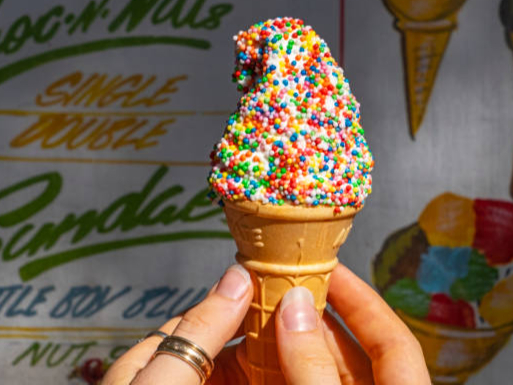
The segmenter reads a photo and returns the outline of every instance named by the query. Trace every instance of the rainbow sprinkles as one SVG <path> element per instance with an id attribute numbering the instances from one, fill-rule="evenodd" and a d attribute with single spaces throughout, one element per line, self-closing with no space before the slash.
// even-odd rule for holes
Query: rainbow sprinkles
<path id="1" fill-rule="evenodd" d="M 364 131 L 360 124 L 359 104 L 351 92 L 349 84 L 326 44 L 311 27 L 305 26 L 302 20 L 284 17 L 258 23 L 236 35 L 236 65 L 232 80 L 238 83 L 238 89 L 244 93 L 239 102 L 237 110 L 229 117 L 223 136 L 211 152 L 212 169 L 208 178 L 211 188 L 211 198 L 234 201 L 247 200 L 276 205 L 333 206 L 336 213 L 346 206 L 360 207 L 371 192 L 373 160 L 364 136 Z"/>

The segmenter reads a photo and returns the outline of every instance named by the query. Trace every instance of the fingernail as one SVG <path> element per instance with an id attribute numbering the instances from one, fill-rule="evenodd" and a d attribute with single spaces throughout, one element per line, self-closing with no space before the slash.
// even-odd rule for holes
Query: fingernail
<path id="1" fill-rule="evenodd" d="M 224 275 L 221 279 L 217 287 L 216 292 L 222 296 L 235 300 L 240 299 L 247 291 L 249 287 L 251 281 L 249 273 L 242 266 L 238 264 L 234 264 L 228 268 Z"/>
<path id="2" fill-rule="evenodd" d="M 281 302 L 280 309 L 280 315 L 286 329 L 290 331 L 310 331 L 316 329 L 318 318 L 317 311 L 314 306 L 314 299 L 312 294 L 306 287 L 299 286 L 291 289 L 286 293 Z"/>

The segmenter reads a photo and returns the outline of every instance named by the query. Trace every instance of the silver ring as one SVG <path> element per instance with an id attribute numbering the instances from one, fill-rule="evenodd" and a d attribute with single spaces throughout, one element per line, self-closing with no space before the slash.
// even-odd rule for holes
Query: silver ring
<path id="1" fill-rule="evenodd" d="M 211 375 L 214 368 L 214 362 L 204 350 L 200 346 L 189 340 L 182 337 L 172 335 L 165 338 L 158 347 L 152 358 L 154 358 L 160 354 L 164 354 L 171 355 L 189 364 L 198 374 L 201 380 L 201 384 L 205 383 Z"/>
<path id="2" fill-rule="evenodd" d="M 152 331 L 151 331 L 144 337 L 138 340 L 137 343 L 139 343 L 145 340 L 150 337 L 155 336 L 156 336 L 160 337 L 164 339 L 169 335 L 159 330 L 154 330 Z"/>

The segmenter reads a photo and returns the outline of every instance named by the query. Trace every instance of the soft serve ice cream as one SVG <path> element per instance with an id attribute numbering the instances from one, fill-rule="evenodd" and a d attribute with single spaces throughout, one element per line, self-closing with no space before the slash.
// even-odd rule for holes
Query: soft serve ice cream
<path id="1" fill-rule="evenodd" d="M 211 153 L 212 165 L 209 181 L 213 197 L 231 201 L 253 201 L 261 204 L 319 206 L 333 206 L 336 213 L 346 206 L 361 207 L 370 192 L 372 181 L 370 173 L 374 164 L 360 124 L 359 104 L 351 92 L 348 81 L 332 56 L 326 43 L 309 26 L 305 26 L 301 20 L 290 18 L 278 18 L 256 24 L 234 37 L 236 44 L 236 66 L 232 77 L 243 94 L 234 113 L 229 117 L 224 134 Z"/>

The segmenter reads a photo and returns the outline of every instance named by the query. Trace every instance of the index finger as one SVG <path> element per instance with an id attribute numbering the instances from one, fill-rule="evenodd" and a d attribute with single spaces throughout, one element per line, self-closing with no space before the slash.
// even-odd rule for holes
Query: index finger
<path id="1" fill-rule="evenodd" d="M 411 384 L 412 379 L 415 379 L 415 384 L 431 384 L 419 343 L 407 327 L 379 295 L 368 285 L 340 263 L 334 270 L 331 277 L 331 282 L 328 293 L 328 300 L 360 343 L 372 362 L 375 383 L 400 385 L 405 384 Z"/>

